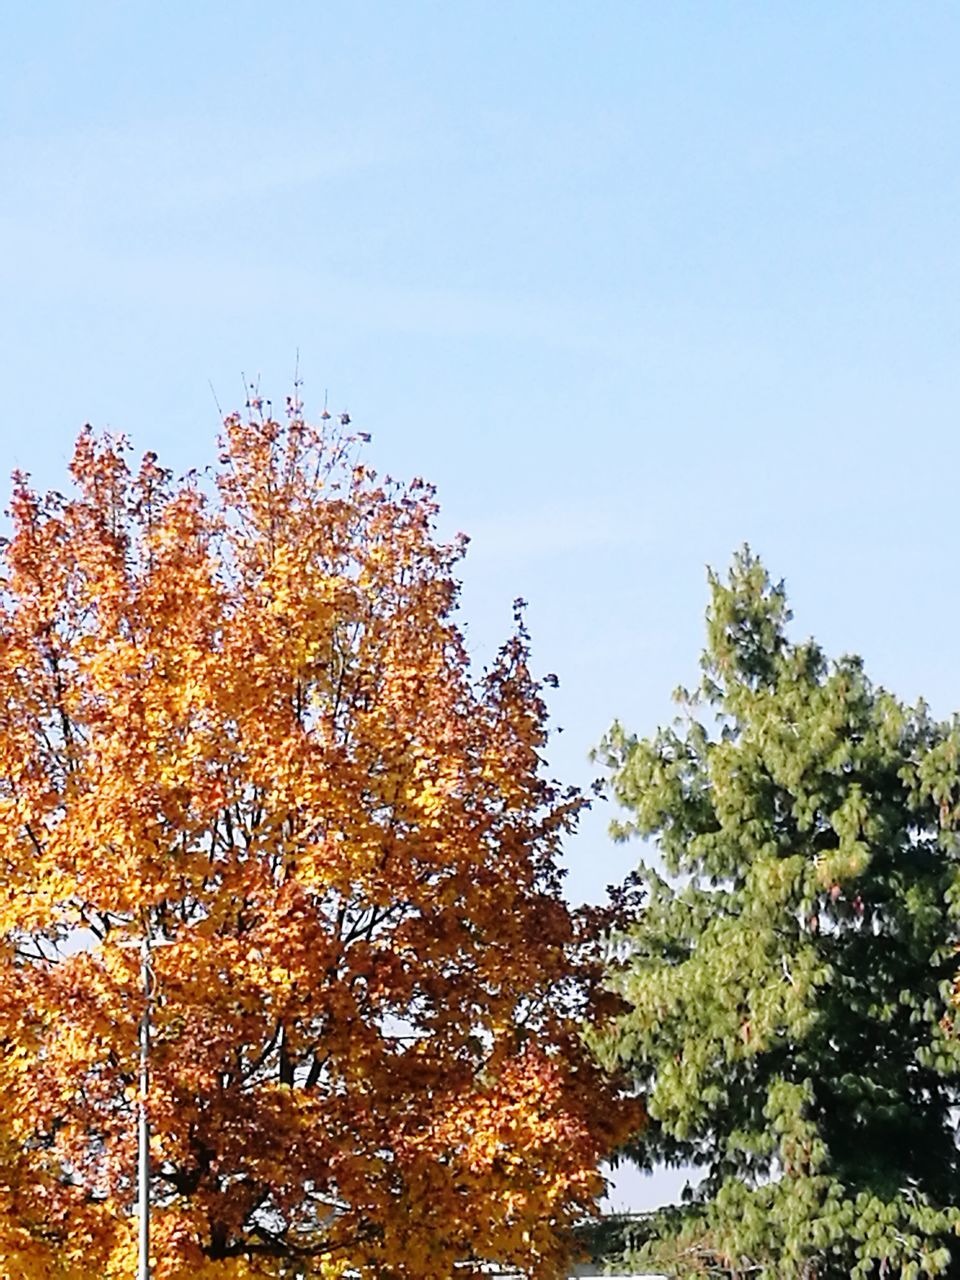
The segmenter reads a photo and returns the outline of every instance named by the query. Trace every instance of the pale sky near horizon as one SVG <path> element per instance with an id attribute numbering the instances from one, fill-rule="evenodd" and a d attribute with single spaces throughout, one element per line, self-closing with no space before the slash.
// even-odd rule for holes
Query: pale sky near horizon
<path id="1" fill-rule="evenodd" d="M 6 398 L 0 430 L 0 473 L 19 466 L 57 488 L 81 423 L 123 431 L 180 470 L 212 460 L 220 405 L 240 407 L 242 370 L 281 404 L 299 351 L 307 410 L 344 408 L 374 437 L 368 457 L 379 469 L 437 482 L 445 530 L 470 533 L 462 613 L 477 663 L 488 661 L 509 627 L 511 600 L 526 597 L 538 669 L 559 673 L 553 767 L 563 780 L 589 784 L 588 752 L 615 716 L 643 734 L 671 715 L 670 690 L 695 680 L 706 597 L 704 564 L 723 567 L 745 539 L 788 584 L 798 634 L 814 633 L 830 652 L 860 651 L 874 679 L 945 714 L 960 706 L 954 647 L 960 616 L 954 582 L 960 315 L 960 8 L 948 3 L 787 0 L 781 3 L 526 0 L 189 4 L 48 1 L 1 10 L 0 383 Z M 608 842 L 601 804 L 568 849 L 570 899 L 598 899 L 639 854 Z M 652 1192 L 625 1181 L 622 1202 L 639 1203 L 668 1185 L 659 1177 Z"/>

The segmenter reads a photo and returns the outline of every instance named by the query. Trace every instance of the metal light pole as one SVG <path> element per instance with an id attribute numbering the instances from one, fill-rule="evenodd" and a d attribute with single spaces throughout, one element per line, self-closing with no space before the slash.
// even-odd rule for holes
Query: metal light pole
<path id="1" fill-rule="evenodd" d="M 148 1106 L 150 1054 L 154 985 L 152 962 L 153 948 L 158 945 L 170 945 L 167 938 L 153 939 L 149 923 L 145 921 L 142 938 L 121 941 L 118 945 L 122 947 L 139 947 L 143 1001 L 139 1032 L 139 1092 L 137 1114 L 138 1146 L 137 1195 L 138 1231 L 138 1259 L 137 1280 L 151 1280 L 150 1251 L 150 1221 L 151 1199 L 150 1172 L 150 1130 Z"/>
<path id="2" fill-rule="evenodd" d="M 138 1195 L 139 1239 L 137 1280 L 150 1280 L 150 1131 L 147 1101 L 149 1086 L 149 1065 L 152 1001 L 152 981 L 150 935 L 147 928 L 141 942 L 141 974 L 144 997 L 140 1030 L 139 1094 L 138 1111 Z"/>

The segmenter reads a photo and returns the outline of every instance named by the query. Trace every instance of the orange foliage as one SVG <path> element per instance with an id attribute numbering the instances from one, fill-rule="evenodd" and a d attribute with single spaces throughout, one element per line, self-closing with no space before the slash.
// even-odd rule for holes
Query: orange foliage
<path id="1" fill-rule="evenodd" d="M 556 850 L 582 802 L 542 778 L 545 710 L 530 672 L 521 622 L 488 673 L 475 682 L 453 615 L 460 544 L 436 543 L 432 490 L 383 482 L 356 460 L 356 438 L 316 434 L 292 405 L 289 421 L 227 419 L 216 485 L 171 477 L 150 454 L 131 472 L 124 443 L 82 434 L 71 466 L 76 496 L 37 495 L 17 476 L 0 602 L 0 1037 L 0 1274 L 24 1278 L 133 1274 L 137 1026 L 142 1007 L 137 952 L 119 945 L 148 931 L 169 944 L 155 950 L 156 1000 L 150 1100 L 156 1277 L 353 1276 L 440 1278 L 477 1275 L 492 1261 L 540 1278 L 564 1274 L 571 1225 L 603 1189 L 597 1166 L 636 1115 L 614 1097 L 581 1051 L 576 1024 L 593 1006 L 596 979 L 558 889 Z"/>

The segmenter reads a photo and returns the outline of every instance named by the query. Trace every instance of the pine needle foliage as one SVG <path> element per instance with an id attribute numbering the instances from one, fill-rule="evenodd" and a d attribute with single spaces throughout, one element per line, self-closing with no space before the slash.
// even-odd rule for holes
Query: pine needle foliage
<path id="1" fill-rule="evenodd" d="M 736 557 L 727 581 L 712 573 L 702 680 L 696 693 L 677 692 L 682 713 L 673 726 L 641 741 L 615 724 L 599 749 L 627 815 L 614 834 L 647 838 L 649 855 L 623 891 L 640 909 L 633 924 L 612 940 L 610 984 L 630 1008 L 593 1040 L 603 1062 L 630 1070 L 646 1096 L 652 1123 L 630 1155 L 642 1166 L 691 1165 L 695 1172 L 682 1203 L 652 1215 L 631 1252 L 633 1265 L 681 1277 L 755 1277 L 759 1280 L 960 1276 L 960 1166 L 955 1109 L 960 1095 L 960 1046 L 949 1011 L 958 940 L 960 849 L 956 835 L 959 731 L 872 684 L 855 656 L 830 661 L 815 642 L 790 640 L 785 591 L 746 547 Z"/>

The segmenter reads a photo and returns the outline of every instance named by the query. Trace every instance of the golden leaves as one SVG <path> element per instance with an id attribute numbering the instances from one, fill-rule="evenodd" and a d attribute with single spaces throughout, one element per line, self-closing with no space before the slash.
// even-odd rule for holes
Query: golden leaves
<path id="1" fill-rule="evenodd" d="M 571 959 L 572 925 L 556 888 L 555 847 L 580 806 L 541 778 L 545 710 L 530 674 L 522 626 L 481 682 L 474 682 L 453 616 L 462 543 L 438 544 L 432 490 L 383 481 L 356 460 L 354 437 L 316 432 L 294 416 L 290 422 L 226 420 L 220 469 L 208 493 L 195 475 L 175 483 L 152 454 L 132 473 L 125 443 L 82 434 L 71 468 L 77 493 L 39 497 L 18 481 L 0 614 L 0 853 L 8 892 L 0 897 L 0 1032 L 9 1048 L 0 1065 L 10 1187 L 0 1190 L 0 1275 L 131 1274 L 137 1028 L 142 1008 L 137 955 L 118 944 L 149 931 L 168 944 L 155 951 L 151 1111 L 158 1278 L 188 1273 L 213 1279 L 278 1275 L 283 1257 L 309 1258 L 315 1275 L 450 1277 L 455 1267 L 506 1261 L 537 1277 L 562 1274 L 569 1226 L 599 1192 L 598 1163 L 622 1131 L 605 1082 L 584 1062 L 575 1027 L 591 996 L 589 976 Z"/>

